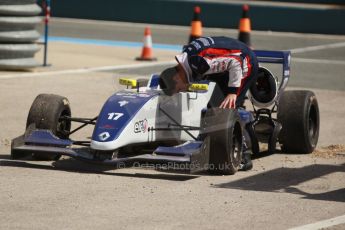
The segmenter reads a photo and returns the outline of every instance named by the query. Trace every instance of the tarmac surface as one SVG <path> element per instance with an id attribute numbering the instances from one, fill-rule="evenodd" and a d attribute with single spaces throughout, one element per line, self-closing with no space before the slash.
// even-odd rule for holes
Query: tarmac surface
<path id="1" fill-rule="evenodd" d="M 125 168 L 117 169 L 84 163 L 66 157 L 56 162 L 30 161 L 10 161 L 10 140 L 24 132 L 27 114 L 34 98 L 41 93 L 52 93 L 66 96 L 70 101 L 73 115 L 81 117 L 94 117 L 111 94 L 122 88 L 117 82 L 120 76 L 140 77 L 147 76 L 174 64 L 173 57 L 188 38 L 189 28 L 183 27 L 152 26 L 154 44 L 170 44 L 172 48 L 153 49 L 158 62 L 143 63 L 133 60 L 141 53 L 141 47 L 136 46 L 136 42 L 141 42 L 144 25 L 138 24 L 118 23 L 63 19 L 53 19 L 50 33 L 55 37 L 71 37 L 77 39 L 53 41 L 49 44 L 49 61 L 52 67 L 38 68 L 30 72 L 0 71 L 0 104 L 2 109 L 0 116 L 0 229 L 177 229 L 285 229 L 314 223 L 314 229 L 345 229 L 345 122 L 344 114 L 345 82 L 344 78 L 345 36 L 310 35 L 266 32 L 252 32 L 252 42 L 256 49 L 281 49 L 292 50 L 292 74 L 289 89 L 303 88 L 314 91 L 319 101 L 321 120 L 321 128 L 318 148 L 314 153 L 307 155 L 279 153 L 272 155 L 255 156 L 253 171 L 239 172 L 232 176 L 212 176 L 205 173 L 194 175 L 185 175 L 142 168 Z M 237 31 L 205 28 L 205 35 L 218 35 L 237 36 Z M 71 138 L 78 139 L 89 137 L 92 130 L 91 126 Z M 117 43 L 105 45 L 104 40 L 135 42 L 128 46 L 122 46 Z M 42 60 L 42 50 L 37 56 L 37 60 Z M 273 71 L 280 73 L 276 66 L 272 66 Z M 93 39 L 90 43 L 81 39 Z"/>

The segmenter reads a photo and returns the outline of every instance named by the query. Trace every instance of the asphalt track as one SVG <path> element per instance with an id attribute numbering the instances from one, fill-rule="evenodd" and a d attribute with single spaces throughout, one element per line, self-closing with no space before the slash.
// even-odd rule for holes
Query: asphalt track
<path id="1" fill-rule="evenodd" d="M 345 148 L 328 152 L 337 145 L 344 146 L 345 109 L 342 102 L 345 97 L 344 77 L 345 37 L 333 36 L 259 32 L 252 32 L 253 45 L 258 49 L 284 49 L 293 51 L 291 87 L 306 88 L 315 91 L 320 103 L 321 117 L 320 145 L 315 153 L 308 155 L 278 153 L 268 156 L 264 154 L 255 158 L 253 170 L 230 176 L 214 176 L 204 173 L 193 175 L 184 175 L 141 168 L 125 168 L 117 169 L 88 164 L 67 158 L 54 162 L 28 161 L 13 161 L 9 160 L 10 140 L 24 131 L 26 117 L 31 103 L 37 94 L 44 92 L 65 95 L 70 99 L 73 114 L 83 117 L 92 117 L 99 111 L 104 101 L 115 91 L 121 89 L 117 82 L 119 76 L 146 76 L 173 64 L 173 55 L 178 50 L 162 48 L 153 50 L 160 62 L 139 63 L 132 60 L 140 51 L 136 44 L 141 43 L 144 25 L 135 24 L 53 19 L 50 33 L 59 41 L 51 41 L 49 61 L 54 65 L 48 68 L 40 68 L 32 72 L 0 72 L 0 111 L 0 229 L 286 229 L 296 227 L 300 229 L 345 229 L 345 223 Z M 189 28 L 179 27 L 152 26 L 154 44 L 169 45 L 175 47 L 181 46 L 188 38 Z M 238 32 L 218 29 L 205 29 L 205 35 L 219 35 L 236 36 Z M 91 127 L 72 137 L 76 139 L 90 136 Z M 127 47 L 123 47 L 123 41 L 132 43 Z"/>

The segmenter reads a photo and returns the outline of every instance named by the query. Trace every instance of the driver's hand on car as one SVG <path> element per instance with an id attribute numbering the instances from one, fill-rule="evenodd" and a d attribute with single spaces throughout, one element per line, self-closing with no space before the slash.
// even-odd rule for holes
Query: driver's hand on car
<path id="1" fill-rule="evenodd" d="M 228 109 L 229 108 L 235 108 L 236 98 L 237 100 L 237 95 L 235 94 L 228 94 L 223 101 L 219 107 L 220 108 Z"/>

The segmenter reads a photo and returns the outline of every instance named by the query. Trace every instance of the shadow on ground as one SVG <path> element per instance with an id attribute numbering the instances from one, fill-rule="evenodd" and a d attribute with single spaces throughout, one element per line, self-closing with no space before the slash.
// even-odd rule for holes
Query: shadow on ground
<path id="1" fill-rule="evenodd" d="M 249 177 L 235 181 L 215 185 L 213 187 L 245 190 L 269 192 L 282 192 L 302 195 L 304 199 L 322 200 L 329 201 L 345 202 L 345 185 L 342 185 L 343 188 L 337 190 L 324 192 L 319 194 L 305 192 L 298 188 L 295 188 L 300 184 L 317 178 L 321 178 L 326 175 L 338 172 L 345 172 L 345 164 L 339 165 L 311 165 L 300 168 L 278 168 Z"/>
<path id="2" fill-rule="evenodd" d="M 0 154 L 0 159 L 8 160 L 12 159 L 11 158 L 9 154 L 7 155 L 4 154 Z"/>
<path id="3" fill-rule="evenodd" d="M 51 163 L 53 164 L 45 165 L 41 164 L 40 161 L 24 161 L 10 160 L 10 157 L 7 155 L 0 155 L 0 167 L 9 167 L 28 168 L 46 170 L 56 170 L 70 172 L 81 173 L 96 174 L 116 176 L 137 178 L 141 178 L 162 180 L 181 181 L 185 181 L 193 179 L 198 178 L 198 176 L 192 175 L 164 173 L 155 174 L 143 173 L 135 173 L 113 172 L 117 169 L 112 166 L 106 166 L 98 164 L 93 164 L 72 159 L 68 158 L 59 160 Z"/>

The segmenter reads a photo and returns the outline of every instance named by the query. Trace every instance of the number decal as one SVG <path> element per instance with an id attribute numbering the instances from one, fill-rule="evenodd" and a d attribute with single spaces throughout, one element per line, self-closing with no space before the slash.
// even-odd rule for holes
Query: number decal
<path id="1" fill-rule="evenodd" d="M 125 114 L 122 113 L 108 113 L 108 120 L 117 120 Z"/>

